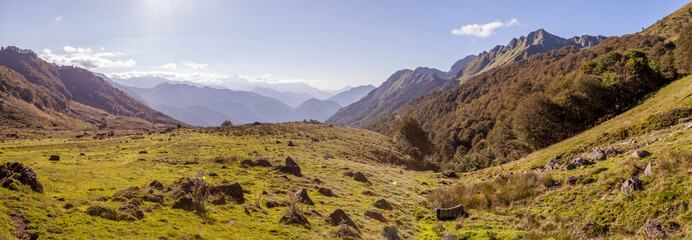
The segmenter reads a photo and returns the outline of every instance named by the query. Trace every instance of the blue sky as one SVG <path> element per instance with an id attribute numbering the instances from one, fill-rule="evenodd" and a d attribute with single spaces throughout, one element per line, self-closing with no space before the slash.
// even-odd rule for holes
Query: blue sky
<path id="1" fill-rule="evenodd" d="M 523 1 L 341 0 L 277 0 L 273 1 L 255 0 L 241 1 L 199 0 L 192 1 L 164 0 L 7 1 L 3 0 L 0 10 L 0 45 L 12 45 L 33 50 L 45 59 L 62 64 L 79 65 L 117 77 L 152 75 L 206 83 L 231 85 L 237 81 L 266 82 L 302 82 L 324 89 L 336 89 L 347 85 L 380 84 L 396 70 L 421 66 L 433 67 L 446 71 L 457 60 L 467 55 L 478 53 L 540 28 L 562 37 L 588 34 L 595 35 L 616 36 L 640 31 L 688 2 L 679 0 L 651 1 Z"/>

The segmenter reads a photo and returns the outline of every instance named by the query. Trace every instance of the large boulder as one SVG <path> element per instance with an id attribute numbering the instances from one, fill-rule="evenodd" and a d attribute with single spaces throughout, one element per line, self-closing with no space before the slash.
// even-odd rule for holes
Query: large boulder
<path id="1" fill-rule="evenodd" d="M 310 205 L 314 205 L 314 203 L 310 198 L 306 189 L 304 188 L 295 193 L 295 196 L 296 200 L 304 204 Z"/>
<path id="2" fill-rule="evenodd" d="M 609 147 L 605 150 L 605 153 L 608 158 L 609 157 L 614 157 L 618 155 L 619 153 L 616 149 L 611 146 Z"/>
<path id="3" fill-rule="evenodd" d="M 358 172 L 354 173 L 354 180 L 361 182 L 367 183 L 371 183 L 370 182 L 362 172 Z"/>
<path id="4" fill-rule="evenodd" d="M 353 228 L 358 229 L 358 226 L 353 221 L 344 211 L 340 209 L 336 209 L 333 213 L 329 215 L 328 219 L 327 219 L 330 224 L 335 226 L 338 225 L 342 224 L 342 223 Z"/>
<path id="5" fill-rule="evenodd" d="M 374 219 L 383 223 L 387 223 L 388 221 L 384 216 L 384 215 L 378 212 L 372 211 L 367 210 L 366 212 L 365 210 L 364 216 Z"/>
<path id="6" fill-rule="evenodd" d="M 596 147 L 588 154 L 587 158 L 593 160 L 604 160 L 606 159 L 606 155 L 604 151 L 597 147 Z"/>
<path id="7" fill-rule="evenodd" d="M 331 189 L 326 188 L 322 187 L 318 189 L 318 192 L 323 195 L 326 196 L 330 197 L 334 196 L 334 194 Z"/>
<path id="8" fill-rule="evenodd" d="M 245 202 L 243 190 L 240 184 L 238 183 L 231 183 L 233 184 L 221 185 L 215 186 L 210 189 L 210 193 L 216 195 L 221 195 L 221 194 L 225 196 L 230 197 L 237 203 L 243 203 Z"/>
<path id="9" fill-rule="evenodd" d="M 642 150 L 637 150 L 632 153 L 632 157 L 640 158 L 644 158 L 650 155 L 651 155 L 648 151 Z"/>
<path id="10" fill-rule="evenodd" d="M 633 177 L 630 177 L 624 181 L 621 187 L 621 191 L 625 193 L 631 193 L 635 191 L 643 190 L 642 183 L 637 177 L 631 176 Z"/>
<path id="11" fill-rule="evenodd" d="M 288 166 L 299 166 L 291 157 L 287 157 L 285 160 L 285 165 Z"/>
<path id="12" fill-rule="evenodd" d="M 270 162 L 269 163 L 269 159 L 265 158 L 261 158 L 257 160 L 255 164 L 258 166 L 265 167 L 270 167 L 272 166 Z"/>
<path id="13" fill-rule="evenodd" d="M 386 200 L 384 198 L 380 198 L 374 202 L 374 206 L 381 209 L 389 210 L 393 209 L 392 205 Z"/>
<path id="14" fill-rule="evenodd" d="M 28 185 L 33 191 L 43 193 L 43 188 L 42 184 L 38 181 L 37 176 L 33 169 L 30 167 L 25 166 L 21 163 L 17 162 L 6 162 L 0 166 L 0 182 L 4 188 L 8 188 L 13 182 L 17 181 L 24 185 Z"/>
<path id="15" fill-rule="evenodd" d="M 459 218 L 457 217 L 462 217 L 466 215 L 466 213 L 463 206 L 462 205 L 458 205 L 453 207 L 447 208 L 439 208 L 435 209 L 436 215 L 439 221 L 440 220 L 453 220 Z"/>

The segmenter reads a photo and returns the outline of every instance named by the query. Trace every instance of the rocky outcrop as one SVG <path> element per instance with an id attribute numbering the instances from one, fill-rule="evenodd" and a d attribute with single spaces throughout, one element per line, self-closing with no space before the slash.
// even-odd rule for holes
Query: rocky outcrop
<path id="1" fill-rule="evenodd" d="M 16 162 L 6 162 L 0 166 L 0 182 L 4 188 L 10 188 L 17 182 L 24 185 L 28 185 L 33 191 L 43 193 L 43 186 L 37 178 L 37 175 L 31 167 L 24 166 L 22 163 Z"/>
<path id="2" fill-rule="evenodd" d="M 650 155 L 651 155 L 648 151 L 642 150 L 637 150 L 632 153 L 632 157 L 640 158 L 644 158 Z"/>
<path id="3" fill-rule="evenodd" d="M 597 147 L 598 148 L 594 148 L 588 155 L 587 158 L 593 160 L 605 160 L 606 158 L 606 154 L 604 151 Z"/>
<path id="4" fill-rule="evenodd" d="M 633 176 L 627 179 L 623 182 L 621 187 L 621 191 L 625 193 L 632 193 L 643 189 L 642 184 L 642 183 L 638 178 Z"/>

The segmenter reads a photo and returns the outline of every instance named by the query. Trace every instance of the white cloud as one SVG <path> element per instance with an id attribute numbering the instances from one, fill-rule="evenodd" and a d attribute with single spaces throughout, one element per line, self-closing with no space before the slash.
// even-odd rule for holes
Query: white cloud
<path id="1" fill-rule="evenodd" d="M 55 21 L 62 21 L 63 19 L 63 17 L 61 16 L 57 16 L 55 19 Z"/>
<path id="2" fill-rule="evenodd" d="M 199 64 L 189 61 L 183 61 L 186 67 L 187 67 L 194 70 L 203 69 L 207 67 L 209 65 L 207 64 Z"/>
<path id="3" fill-rule="evenodd" d="M 187 81 L 199 83 L 210 84 L 217 84 L 223 82 L 223 80 L 229 78 L 230 76 L 222 74 L 218 74 L 198 72 L 184 72 L 186 73 L 163 71 L 130 71 L 126 72 L 115 72 L 105 74 L 109 77 L 114 78 L 127 79 L 135 77 L 142 77 L 147 76 L 156 77 L 160 77 L 175 81 Z"/>
<path id="4" fill-rule="evenodd" d="M 458 29 L 454 29 L 450 32 L 454 35 L 467 35 L 485 38 L 490 36 L 494 34 L 494 30 L 501 27 L 507 27 L 516 26 L 520 25 L 519 21 L 515 18 L 513 18 L 509 21 L 504 23 L 498 20 L 488 23 L 480 25 L 481 24 L 470 24 L 462 26 Z"/>
<path id="5" fill-rule="evenodd" d="M 89 69 L 102 68 L 124 68 L 133 67 L 136 63 L 136 61 L 131 59 L 127 60 L 113 60 L 109 58 L 121 55 L 123 54 L 112 52 L 94 52 L 89 48 L 83 48 L 68 46 L 63 47 L 64 54 L 57 54 L 49 49 L 44 49 L 40 57 L 47 61 L 60 65 L 69 65 L 81 67 Z"/>
<path id="6" fill-rule="evenodd" d="M 177 67 L 178 66 L 174 63 L 168 63 L 161 66 L 162 69 L 175 70 Z"/>

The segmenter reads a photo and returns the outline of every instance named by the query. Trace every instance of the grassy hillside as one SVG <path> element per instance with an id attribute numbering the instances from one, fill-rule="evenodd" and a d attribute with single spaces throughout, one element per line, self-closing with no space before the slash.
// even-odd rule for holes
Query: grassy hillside
<path id="1" fill-rule="evenodd" d="M 415 238 L 419 233 L 416 216 L 430 212 L 420 204 L 426 200 L 420 193 L 442 185 L 437 179 L 438 174 L 409 171 L 399 165 L 407 160 L 386 137 L 366 130 L 302 123 L 234 126 L 227 128 L 183 129 L 145 135 L 136 132 L 124 133 L 98 140 L 59 137 L 37 140 L 5 139 L 0 145 L 0 162 L 20 162 L 33 168 L 43 186 L 44 193 L 33 192 L 27 185 L 22 185 L 0 189 L 0 239 L 38 233 L 41 239 L 307 239 L 329 239 L 344 235 L 349 226 L 331 226 L 325 219 L 337 208 L 343 209 L 357 225 L 364 239 L 385 239 L 384 227 L 404 238 Z M 181 186 L 174 184 L 182 178 L 193 177 L 199 169 L 204 169 L 206 182 L 215 186 L 238 182 L 244 191 L 244 203 L 230 202 L 218 205 L 210 203 L 216 197 L 211 195 L 205 205 L 206 211 L 189 211 L 172 207 L 176 200 L 172 195 Z M 309 221 L 308 225 L 278 223 L 289 207 L 290 196 L 304 187 L 315 205 L 298 205 L 301 213 Z M 303 178 L 257 166 L 244 166 L 241 162 L 246 159 L 268 158 L 272 165 L 284 164 L 284 159 L 289 156 L 299 164 Z M 96 205 L 116 210 L 122 219 L 118 221 L 87 214 L 89 208 Z M 117 209 L 136 204 L 144 218 L 137 220 Z M 132 187 L 140 187 L 139 195 L 128 201 L 120 191 Z M 170 191 L 153 189 L 151 194 L 147 193 L 150 183 L 155 180 L 174 189 Z M 383 198 L 394 206 L 391 211 L 374 207 L 373 201 Z M 386 224 L 365 216 L 365 211 L 380 212 L 387 220 Z M 363 172 L 370 183 L 359 182 L 345 172 Z M 318 193 L 318 188 L 329 188 L 336 195 L 331 197 Z M 60 161 L 48 161 L 50 155 L 60 155 Z M 22 230 L 25 226 L 15 219 L 26 219 L 26 232 Z M 287 146 L 290 140 L 295 146 Z M 155 198 L 160 194 L 164 199 Z"/>
<path id="2" fill-rule="evenodd" d="M 647 34 L 657 34 L 669 38 L 676 38 L 681 31 L 684 26 L 689 23 L 692 18 L 692 1 L 669 15 L 658 21 L 654 24 L 643 31 L 642 33 Z"/>
<path id="3" fill-rule="evenodd" d="M 685 129 L 686 123 L 678 123 L 678 116 L 670 114 L 672 109 L 692 109 L 692 76 L 673 82 L 648 97 L 642 104 L 587 131 L 510 163 L 465 174 L 460 177 L 461 184 L 437 190 L 428 196 L 429 207 L 462 204 L 471 210 L 469 217 L 454 221 L 439 223 L 433 220 L 420 220 L 421 228 L 428 226 L 428 237 L 435 238 L 445 234 L 458 236 L 477 237 L 493 236 L 512 239 L 535 239 L 547 237 L 556 239 L 599 238 L 613 239 L 634 238 L 645 238 L 645 223 L 658 223 L 666 233 L 660 238 L 687 239 L 692 236 L 692 211 L 689 206 L 692 194 L 692 129 Z M 587 158 L 587 154 L 595 147 L 616 149 L 620 153 L 605 160 L 592 160 L 593 164 L 581 166 L 571 170 L 561 167 L 555 170 L 543 170 L 550 160 L 572 157 Z M 642 190 L 629 193 L 621 191 L 623 181 L 631 176 L 635 176 L 642 181 Z M 631 156 L 635 150 L 647 150 L 652 155 L 642 158 Z M 651 174 L 644 173 L 649 162 L 653 165 Z M 592 228 L 586 227 L 588 221 L 593 221 Z"/>
<path id="4" fill-rule="evenodd" d="M 390 136 L 400 117 L 411 116 L 420 122 L 438 149 L 440 162 L 443 166 L 461 171 L 470 171 L 516 159 L 533 151 L 573 135 L 622 112 L 635 103 L 646 94 L 676 77 L 672 59 L 672 48 L 663 38 L 653 35 L 626 35 L 607 39 L 594 47 L 583 49 L 568 47 L 533 56 L 481 75 L 448 91 L 425 95 L 410 101 L 392 113 L 365 127 Z"/>

